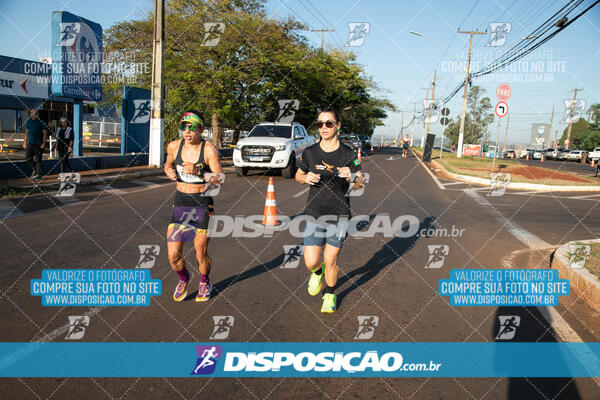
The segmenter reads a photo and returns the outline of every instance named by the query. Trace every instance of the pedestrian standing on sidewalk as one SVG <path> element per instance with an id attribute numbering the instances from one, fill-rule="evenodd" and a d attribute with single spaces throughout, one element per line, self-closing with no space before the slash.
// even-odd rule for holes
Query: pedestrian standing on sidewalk
<path id="1" fill-rule="evenodd" d="M 48 136 L 48 131 L 46 125 L 38 118 L 38 109 L 30 109 L 30 119 L 26 122 L 25 136 L 23 144 L 23 147 L 26 151 L 25 157 L 28 164 L 33 172 L 31 176 L 32 179 L 40 179 L 42 174 L 42 155 Z"/>
<path id="2" fill-rule="evenodd" d="M 73 129 L 69 125 L 68 121 L 65 117 L 61 117 L 59 123 L 60 121 L 60 127 L 56 134 L 56 146 L 60 161 L 60 168 L 62 173 L 67 172 L 71 172 L 73 171 L 69 163 L 68 159 L 71 154 L 73 150 L 73 146 L 74 140 Z"/>

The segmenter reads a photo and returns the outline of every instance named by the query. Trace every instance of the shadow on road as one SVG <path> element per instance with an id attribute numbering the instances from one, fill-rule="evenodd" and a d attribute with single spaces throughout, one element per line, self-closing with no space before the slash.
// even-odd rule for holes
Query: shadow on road
<path id="1" fill-rule="evenodd" d="M 548 326 L 544 316 L 534 307 L 497 307 L 495 318 L 493 336 L 498 343 L 523 342 L 539 343 L 546 342 L 557 342 L 554 330 Z M 508 379 L 507 399 L 555 399 L 576 400 L 582 398 L 574 380 L 570 378 L 513 378 Z M 511 360 L 506 359 L 501 352 L 496 352 L 495 367 L 509 375 L 510 371 Z M 566 363 L 566 360 L 559 360 L 555 363 Z"/>
<path id="2" fill-rule="evenodd" d="M 382 248 L 375 253 L 363 266 L 349 272 L 338 278 L 337 286 L 339 287 L 346 282 L 353 279 L 356 276 L 360 276 L 356 281 L 337 295 L 338 308 L 342 303 L 344 298 L 351 292 L 372 279 L 386 267 L 394 263 L 410 249 L 413 247 L 419 236 L 415 235 L 407 238 L 396 237 L 384 244 Z M 418 233 L 433 227 L 434 217 L 427 217 L 419 224 Z"/>

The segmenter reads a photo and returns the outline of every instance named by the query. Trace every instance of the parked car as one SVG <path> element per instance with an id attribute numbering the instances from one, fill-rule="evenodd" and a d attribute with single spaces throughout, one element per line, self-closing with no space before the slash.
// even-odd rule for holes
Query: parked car
<path id="1" fill-rule="evenodd" d="M 365 149 L 370 150 L 371 145 L 371 141 L 369 136 L 367 135 L 360 135 L 359 137 L 362 144 L 364 150 Z"/>
<path id="2" fill-rule="evenodd" d="M 530 159 L 531 159 L 535 150 L 530 148 L 528 148 L 526 149 L 521 151 L 520 155 L 518 156 L 521 158 L 526 158 L 526 157 L 529 152 L 529 155 Z"/>
<path id="3" fill-rule="evenodd" d="M 558 149 L 556 148 L 549 148 L 545 150 L 545 157 L 548 159 L 556 159 L 556 158 L 558 154 Z"/>
<path id="4" fill-rule="evenodd" d="M 291 178 L 295 175 L 297 163 L 304 149 L 315 143 L 314 137 L 309 135 L 303 125 L 295 122 L 289 123 L 262 122 L 253 128 L 246 138 L 239 140 L 233 152 L 233 162 L 237 176 L 245 176 L 250 169 L 281 169 L 284 178 Z"/>
<path id="5" fill-rule="evenodd" d="M 570 150 L 559 148 L 557 153 L 556 160 L 566 160 L 567 158 L 568 153 L 569 155 Z"/>
<path id="6" fill-rule="evenodd" d="M 503 158 L 512 159 L 516 158 L 516 154 L 514 150 L 505 150 L 503 154 Z"/>
<path id="7" fill-rule="evenodd" d="M 600 147 L 596 147 L 593 151 L 588 154 L 588 159 L 593 159 L 597 162 L 600 161 Z"/>
<path id="8" fill-rule="evenodd" d="M 339 136 L 339 140 L 346 145 L 352 149 L 356 151 L 362 146 L 362 143 L 358 135 L 354 134 L 342 134 Z"/>
<path id="9" fill-rule="evenodd" d="M 542 157 L 545 153 L 545 151 L 543 150 L 537 149 L 539 150 L 534 150 L 533 153 L 532 158 L 530 155 L 530 158 L 537 159 L 541 159 Z"/>
<path id="10" fill-rule="evenodd" d="M 580 150 L 571 150 L 567 155 L 567 160 L 570 161 L 580 161 L 584 155 L 585 156 L 587 153 L 587 152 Z"/>

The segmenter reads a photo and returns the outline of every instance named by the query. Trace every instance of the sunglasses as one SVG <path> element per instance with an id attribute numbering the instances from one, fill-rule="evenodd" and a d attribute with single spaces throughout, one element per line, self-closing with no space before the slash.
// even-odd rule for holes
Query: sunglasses
<path id="1" fill-rule="evenodd" d="M 319 121 L 317 123 L 317 128 L 320 129 L 325 125 L 328 128 L 333 128 L 336 124 L 336 122 L 334 121 L 329 120 L 325 122 Z"/>
<path id="2" fill-rule="evenodd" d="M 186 131 L 184 130 L 188 129 L 192 132 L 195 132 L 199 130 L 199 125 L 187 123 L 181 123 L 179 125 L 179 129 L 182 131 Z"/>

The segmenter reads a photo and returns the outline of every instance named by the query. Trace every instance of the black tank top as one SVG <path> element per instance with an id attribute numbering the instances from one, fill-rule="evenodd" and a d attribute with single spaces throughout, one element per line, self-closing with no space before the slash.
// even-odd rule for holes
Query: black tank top
<path id="1" fill-rule="evenodd" d="M 184 144 L 184 140 L 182 139 L 174 162 L 177 175 L 177 181 L 190 184 L 204 184 L 206 183 L 203 178 L 204 173 L 210 173 L 211 171 L 210 167 L 204 162 L 204 149 L 206 141 L 202 140 L 200 152 L 198 159 L 195 165 L 199 170 L 199 175 L 192 174 L 188 174 L 183 172 L 183 161 L 181 156 L 181 152 Z"/>

